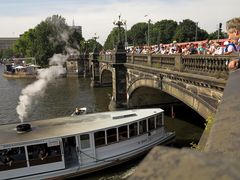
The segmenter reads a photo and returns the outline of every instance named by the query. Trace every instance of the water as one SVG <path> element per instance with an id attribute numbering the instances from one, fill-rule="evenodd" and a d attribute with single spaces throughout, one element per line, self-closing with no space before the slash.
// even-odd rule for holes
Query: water
<path id="1" fill-rule="evenodd" d="M 45 95 L 39 99 L 35 99 L 32 106 L 28 117 L 23 121 L 31 121 L 51 118 L 71 115 L 76 107 L 81 107 L 86 106 L 90 112 L 108 111 L 109 95 L 111 92 L 111 88 L 90 88 L 90 79 L 64 78 L 60 78 L 49 84 L 47 89 Z M 3 70 L 3 65 L 0 65 L 0 123 L 3 124 L 7 123 L 20 122 L 17 115 L 16 108 L 18 103 L 18 99 L 21 93 L 21 90 L 34 81 L 33 79 L 6 79 L 2 76 Z"/>
<path id="2" fill-rule="evenodd" d="M 112 87 L 92 88 L 90 86 L 90 79 L 78 78 L 59 78 L 48 85 L 45 95 L 39 99 L 34 101 L 28 116 L 24 121 L 24 122 L 58 117 L 71 115 L 76 107 L 82 107 L 86 106 L 90 112 L 95 112 L 108 111 L 108 106 L 110 101 L 109 96 L 111 93 Z M 16 112 L 16 108 L 18 103 L 18 99 L 21 93 L 21 90 L 34 81 L 33 79 L 7 79 L 2 76 L 4 66 L 0 64 L 0 124 L 13 123 L 21 123 Z M 176 132 L 177 138 L 176 147 L 188 146 L 192 142 L 196 142 L 200 139 L 203 129 L 186 121 L 181 120 L 177 118 L 173 119 L 166 115 L 165 119 L 166 127 L 170 130 Z M 125 179 L 131 175 L 143 157 L 141 157 L 132 161 L 122 165 L 88 175 L 83 176 L 82 179 L 99 179 L 103 180 L 110 179 Z M 185 120 L 198 122 L 199 117 L 195 116 L 189 117 L 184 117 Z M 186 115 L 191 114 L 188 109 Z M 176 113 L 176 117 L 178 117 L 178 113 Z"/>

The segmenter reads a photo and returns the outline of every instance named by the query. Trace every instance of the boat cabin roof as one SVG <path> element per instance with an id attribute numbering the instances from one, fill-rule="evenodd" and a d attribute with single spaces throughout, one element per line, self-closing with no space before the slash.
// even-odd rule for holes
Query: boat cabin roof
<path id="1" fill-rule="evenodd" d="M 119 126 L 155 115 L 155 114 L 163 112 L 163 110 L 159 108 L 154 108 L 150 109 L 138 109 L 118 111 L 113 111 L 97 113 L 82 115 L 57 118 L 44 120 L 32 121 L 30 122 L 32 129 L 30 132 L 21 133 L 17 133 L 16 128 L 20 123 L 16 124 L 8 124 L 0 126 L 0 145 L 8 144 L 12 144 L 30 141 L 49 139 L 60 137 L 65 137 L 77 134 L 87 133 L 104 129 L 108 129 Z"/>

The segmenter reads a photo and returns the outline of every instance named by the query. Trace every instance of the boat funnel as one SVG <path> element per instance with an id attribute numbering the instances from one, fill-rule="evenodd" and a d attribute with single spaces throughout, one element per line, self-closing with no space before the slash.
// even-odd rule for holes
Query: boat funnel
<path id="1" fill-rule="evenodd" d="M 21 133 L 28 132 L 32 130 L 31 125 L 27 123 L 22 123 L 24 124 L 20 124 L 16 126 L 16 129 L 17 133 Z"/>

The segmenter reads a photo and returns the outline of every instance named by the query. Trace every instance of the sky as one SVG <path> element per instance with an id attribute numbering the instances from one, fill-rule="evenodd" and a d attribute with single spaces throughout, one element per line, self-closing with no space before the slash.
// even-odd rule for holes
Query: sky
<path id="1" fill-rule="evenodd" d="M 216 31 L 219 23 L 223 23 L 223 30 L 225 30 L 225 24 L 227 20 L 236 17 L 240 17 L 240 0 L 0 0 L 0 37 L 17 37 L 29 29 L 34 27 L 46 18 L 56 14 L 60 15 L 65 18 L 68 25 L 73 25 L 73 19 L 76 26 L 82 26 L 83 37 L 87 40 L 95 36 L 95 32 L 99 37 L 98 41 L 103 44 L 114 26 L 113 21 L 118 19 L 121 14 L 121 18 L 127 22 L 127 29 L 129 29 L 135 24 L 139 22 L 147 22 L 149 18 L 154 23 L 166 19 L 170 19 L 178 22 L 178 23 L 186 19 L 190 19 L 198 23 L 199 27 L 205 30 L 209 33 Z"/>

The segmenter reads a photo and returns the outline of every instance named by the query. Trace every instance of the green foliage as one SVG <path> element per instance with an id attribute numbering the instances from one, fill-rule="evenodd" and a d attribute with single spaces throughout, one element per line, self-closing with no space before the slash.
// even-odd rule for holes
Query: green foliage
<path id="1" fill-rule="evenodd" d="M 119 37 L 119 29 L 116 27 L 114 27 L 108 36 L 104 44 L 104 49 L 113 49 L 117 44 L 119 40 L 118 41 Z M 124 30 L 122 27 L 120 30 L 120 34 L 122 42 L 123 42 L 124 36 Z"/>
<path id="2" fill-rule="evenodd" d="M 103 48 L 103 46 L 98 42 L 93 39 L 90 39 L 85 42 L 86 44 L 87 42 L 87 48 L 88 52 L 93 52 L 95 48 L 95 52 L 100 52 Z"/>
<path id="3" fill-rule="evenodd" d="M 194 22 L 190 20 L 186 19 L 188 20 L 183 20 L 183 22 L 180 22 L 178 27 L 177 28 L 176 33 L 174 37 L 178 42 L 194 41 L 195 37 L 195 30 L 196 26 Z"/>
<path id="4" fill-rule="evenodd" d="M 213 124 L 214 120 L 213 116 L 210 115 L 206 120 L 206 123 L 204 124 L 205 126 L 205 130 L 209 131 L 211 128 Z"/>
<path id="5" fill-rule="evenodd" d="M 11 58 L 13 56 L 13 52 L 12 48 L 11 48 L 4 50 L 0 51 L 0 59 L 5 58 Z"/>
<path id="6" fill-rule="evenodd" d="M 197 144 L 193 142 L 191 142 L 190 145 L 191 145 L 191 149 L 195 149 L 197 151 L 201 151 L 201 149 L 198 144 Z"/>
<path id="7" fill-rule="evenodd" d="M 170 43 L 174 40 L 173 38 L 174 36 L 178 25 L 176 24 L 178 23 L 172 20 L 165 20 L 167 19 L 160 21 L 156 22 L 153 26 L 153 28 L 151 32 L 151 37 L 153 37 L 149 39 L 151 39 L 151 44 L 156 44 L 163 43 L 165 44 Z"/>
<path id="8" fill-rule="evenodd" d="M 84 40 L 81 34 L 80 34 L 75 30 L 70 28 L 66 23 L 64 18 L 58 15 L 53 15 L 53 16 L 46 18 L 46 20 L 37 25 L 34 29 L 30 29 L 21 36 L 16 42 L 13 49 L 15 54 L 22 57 L 35 57 L 37 63 L 43 67 L 48 66 L 49 58 L 53 56 L 53 54 L 58 53 L 67 53 L 65 48 L 67 44 L 67 46 L 75 49 L 80 50 L 80 42 Z"/>
<path id="9" fill-rule="evenodd" d="M 139 23 L 138 23 L 132 26 L 130 30 L 129 30 L 127 34 L 128 34 L 128 40 L 129 44 L 136 45 L 142 45 L 147 44 L 147 38 L 148 24 L 146 23 L 141 23 L 143 22 Z"/>
<path id="10" fill-rule="evenodd" d="M 179 23 L 175 22 L 177 21 L 164 19 L 165 20 L 158 21 L 155 23 L 150 23 L 149 25 L 150 39 L 150 45 L 160 44 L 161 43 L 166 44 L 171 43 L 175 40 L 179 41 L 177 42 L 182 42 L 195 41 L 196 29 L 196 23 L 190 19 L 186 19 Z M 133 25 L 130 30 L 127 31 L 127 36 L 128 44 L 131 45 L 135 46 L 140 45 L 140 46 L 145 45 L 147 44 L 148 34 L 148 23 L 144 22 L 140 22 Z M 112 49 L 116 43 L 118 34 L 117 30 L 114 28 L 110 33 L 105 43 L 104 47 L 108 49 Z M 197 40 L 204 40 L 209 38 L 209 34 L 204 30 L 199 27 L 197 27 Z"/>
<path id="11" fill-rule="evenodd" d="M 200 29 L 199 27 L 196 27 L 196 23 L 189 19 L 186 19 L 179 23 L 179 24 L 177 28 L 176 32 L 174 36 L 174 40 L 175 39 L 179 42 L 184 42 L 195 41 L 196 29 L 197 28 L 197 40 L 203 40 L 207 38 L 208 37 L 208 33 L 204 30 Z"/>
<path id="12" fill-rule="evenodd" d="M 210 40 L 214 39 L 218 39 L 218 30 L 217 30 L 214 32 L 210 33 L 208 39 Z M 220 32 L 219 35 L 219 39 L 224 39 L 228 37 L 227 33 L 225 32 Z"/>

